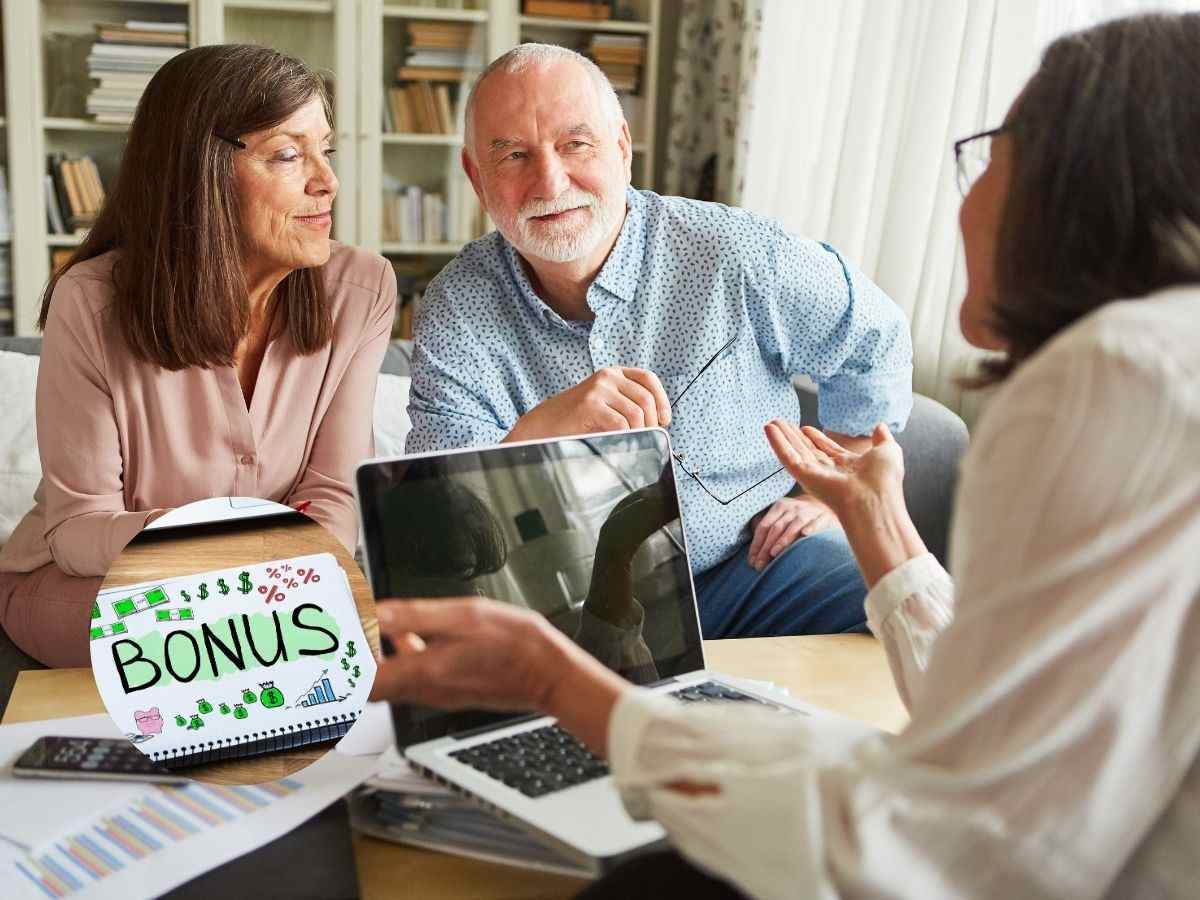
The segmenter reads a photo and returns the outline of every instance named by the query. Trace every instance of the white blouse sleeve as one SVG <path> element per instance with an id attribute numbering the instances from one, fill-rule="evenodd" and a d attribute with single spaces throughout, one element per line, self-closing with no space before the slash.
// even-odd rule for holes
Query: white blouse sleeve
<path id="1" fill-rule="evenodd" d="M 1194 697 L 1200 686 L 1200 566 L 1200 468 L 1193 463 L 1200 440 L 1200 405 L 1189 376 L 1125 331 L 1117 342 L 1076 342 L 1027 365 L 1001 390 L 975 439 L 960 487 L 955 536 L 957 609 L 947 574 L 929 557 L 913 560 L 878 583 L 869 602 L 870 625 L 883 642 L 913 719 L 905 732 L 848 742 L 813 719 L 741 707 L 690 707 L 640 689 L 621 698 L 610 719 L 609 751 L 614 779 L 632 815 L 658 819 L 683 855 L 755 897 L 1101 897 L 1178 792 L 1200 749 Z M 680 781 L 715 786 L 713 794 L 685 795 L 667 786 Z"/>

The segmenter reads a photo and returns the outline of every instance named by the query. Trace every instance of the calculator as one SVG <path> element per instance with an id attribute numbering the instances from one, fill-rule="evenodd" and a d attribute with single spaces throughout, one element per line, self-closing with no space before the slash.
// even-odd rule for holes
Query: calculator
<path id="1" fill-rule="evenodd" d="M 127 739 L 45 736 L 40 738 L 19 757 L 12 768 L 15 776 L 50 778 L 118 780 L 185 784 L 190 780 L 153 762 Z"/>

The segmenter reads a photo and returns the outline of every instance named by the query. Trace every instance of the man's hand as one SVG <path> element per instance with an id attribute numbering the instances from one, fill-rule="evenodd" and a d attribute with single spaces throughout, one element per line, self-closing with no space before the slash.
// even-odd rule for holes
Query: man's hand
<path id="1" fill-rule="evenodd" d="M 759 572 L 796 540 L 822 531 L 839 528 L 838 518 L 825 503 L 809 495 L 801 495 L 797 497 L 782 497 L 752 521 L 753 537 L 748 555 L 748 564 Z"/>
<path id="2" fill-rule="evenodd" d="M 600 370 L 576 386 L 549 398 L 521 417 L 506 438 L 505 442 L 656 426 L 667 427 L 672 419 L 666 392 L 657 376 L 647 370 L 625 367 L 608 367 Z"/>

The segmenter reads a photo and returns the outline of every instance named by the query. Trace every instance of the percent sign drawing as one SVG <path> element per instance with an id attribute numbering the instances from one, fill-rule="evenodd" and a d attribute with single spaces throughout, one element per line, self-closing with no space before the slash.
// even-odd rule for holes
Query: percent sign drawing
<path id="1" fill-rule="evenodd" d="M 264 602 L 269 604 L 273 599 L 277 602 L 283 602 L 287 596 L 274 585 L 269 586 L 263 585 L 258 588 L 259 593 L 266 594 Z"/>
<path id="2" fill-rule="evenodd" d="M 297 570 L 297 574 L 303 577 L 303 584 L 308 584 L 311 582 L 320 582 L 321 578 L 314 568 L 306 569 L 301 568 Z M 292 586 L 296 586 L 294 583 Z"/>

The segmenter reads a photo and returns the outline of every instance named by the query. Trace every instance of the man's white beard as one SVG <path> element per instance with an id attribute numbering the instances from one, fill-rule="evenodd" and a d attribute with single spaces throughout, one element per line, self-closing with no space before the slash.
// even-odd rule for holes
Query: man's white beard
<path id="1" fill-rule="evenodd" d="M 506 221 L 497 220 L 497 226 L 503 235 L 524 255 L 558 263 L 574 261 L 591 253 L 608 234 L 615 223 L 613 212 L 600 196 L 572 187 L 553 201 L 532 201 L 524 205 L 513 219 Z M 571 218 L 582 218 L 583 222 L 537 223 L 530 220 L 534 217 L 549 215 L 584 206 L 585 211 Z"/>

